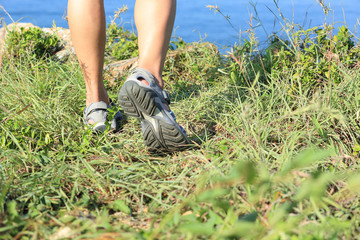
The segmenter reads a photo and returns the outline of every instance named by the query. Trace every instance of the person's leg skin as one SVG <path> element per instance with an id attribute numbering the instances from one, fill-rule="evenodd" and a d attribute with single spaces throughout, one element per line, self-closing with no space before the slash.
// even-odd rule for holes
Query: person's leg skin
<path id="1" fill-rule="evenodd" d="M 86 106 L 88 106 L 92 103 L 102 101 L 109 103 L 108 96 L 105 89 L 102 76 L 104 60 L 104 54 L 106 37 L 105 33 L 106 25 L 103 0 L 68 0 L 68 18 L 71 35 L 74 47 L 84 76 L 87 94 L 86 97 Z"/>
<path id="2" fill-rule="evenodd" d="M 176 121 L 176 117 L 170 110 L 168 106 L 169 100 L 167 94 L 162 90 L 163 86 L 162 73 L 164 63 L 171 35 L 175 17 L 176 7 L 176 0 L 137 0 L 135 8 L 135 21 L 138 32 L 138 39 L 140 56 L 139 61 L 139 69 L 135 70 L 124 83 L 119 93 L 119 103 L 128 115 L 139 119 L 142 127 L 144 141 L 149 149 L 157 151 L 175 151 L 185 149 L 190 143 L 185 131 Z"/>
<path id="3" fill-rule="evenodd" d="M 157 79 L 159 87 L 163 88 L 162 71 L 170 40 L 174 23 L 176 10 L 176 0 L 136 0 L 135 11 L 135 22 L 138 33 L 138 43 L 140 55 L 139 62 L 139 67 L 147 70 Z"/>

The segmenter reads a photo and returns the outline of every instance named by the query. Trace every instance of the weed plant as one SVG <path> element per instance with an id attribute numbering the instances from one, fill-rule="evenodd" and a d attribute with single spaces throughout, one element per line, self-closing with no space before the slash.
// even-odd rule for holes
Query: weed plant
<path id="1" fill-rule="evenodd" d="M 44 32 L 39 28 L 31 28 L 27 30 L 24 28 L 22 28 L 18 31 L 14 29 L 8 29 L 9 33 L 6 39 L 6 45 L 11 46 L 7 50 L 5 54 L 9 56 L 5 59 L 17 59 L 25 57 L 25 58 L 29 57 L 37 59 L 48 58 L 61 49 L 58 36 L 48 34 Z"/>
<path id="2" fill-rule="evenodd" d="M 359 136 L 360 127 L 358 117 L 360 86 L 358 45 L 345 26 L 335 35 L 328 25 L 312 29 L 295 31 L 287 41 L 277 38 L 264 50 L 260 50 L 253 39 L 235 47 L 230 54 L 222 57 L 213 45 L 175 41 L 172 48 L 188 49 L 167 59 L 164 74 L 173 101 L 172 110 L 177 114 L 179 123 L 184 126 L 197 148 L 168 155 L 153 155 L 147 152 L 142 142 L 141 129 L 135 120 L 129 119 L 121 132 L 94 135 L 82 124 L 82 113 L 85 102 L 85 87 L 78 63 L 72 60 L 62 63 L 49 58 L 33 58 L 31 52 L 19 57 L 10 54 L 0 70 L 0 239 L 212 239 L 350 239 L 359 236 L 359 155 L 360 151 Z M 114 84 L 109 85 L 109 95 L 115 100 L 126 74 Z"/>
<path id="3" fill-rule="evenodd" d="M 128 30 L 124 28 L 121 24 L 117 23 L 120 15 L 125 13 L 128 9 L 126 5 L 116 11 L 114 17 L 107 27 L 106 32 L 106 41 L 105 52 L 111 59 L 120 60 L 128 59 L 132 57 L 137 57 L 139 52 L 138 51 L 137 37 L 135 33 Z"/>

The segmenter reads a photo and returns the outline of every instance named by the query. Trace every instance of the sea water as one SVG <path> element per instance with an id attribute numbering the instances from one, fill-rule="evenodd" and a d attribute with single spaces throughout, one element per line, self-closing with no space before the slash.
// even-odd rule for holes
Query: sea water
<path id="1" fill-rule="evenodd" d="M 177 13 L 173 35 L 182 38 L 187 42 L 204 40 L 218 44 L 220 46 L 231 46 L 237 43 L 241 39 L 247 38 L 246 30 L 254 29 L 260 41 L 265 42 L 268 36 L 273 33 L 281 30 L 285 23 L 284 19 L 305 28 L 321 25 L 325 22 L 340 25 L 346 23 L 356 36 L 358 36 L 358 25 L 360 14 L 360 0 L 324 0 L 324 5 L 330 7 L 331 11 L 326 15 L 318 0 L 205 0 L 177 0 Z M 8 25 L 11 21 L 30 22 L 41 27 L 51 27 L 55 21 L 57 26 L 64 27 L 68 27 L 66 19 L 67 0 L 48 1 L 50 0 L 1 0 L 0 4 L 7 12 L 2 9 L 0 11 L 0 18 L 3 18 Z M 117 22 L 122 24 L 127 28 L 135 31 L 135 26 L 133 18 L 133 13 L 135 0 L 105 0 L 105 8 L 108 23 L 112 18 L 116 10 L 126 4 L 129 9 Z M 220 11 L 215 13 L 209 6 L 217 6 Z"/>

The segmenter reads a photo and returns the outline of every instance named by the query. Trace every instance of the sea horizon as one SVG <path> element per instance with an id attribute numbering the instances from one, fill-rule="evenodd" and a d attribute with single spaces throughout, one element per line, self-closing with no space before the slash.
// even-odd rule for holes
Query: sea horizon
<path id="1" fill-rule="evenodd" d="M 325 22 L 340 25 L 347 24 L 354 34 L 358 37 L 358 26 L 360 13 L 355 9 L 360 9 L 360 2 L 354 3 L 349 0 L 345 0 L 341 1 L 331 0 L 327 2 L 331 10 L 326 17 L 326 15 L 317 0 L 305 0 L 301 1 L 297 0 L 278 3 L 279 11 L 274 1 L 259 0 L 257 1 L 239 1 L 235 2 L 230 0 L 214 1 L 216 0 L 201 0 L 196 2 L 188 0 L 179 0 L 177 4 L 177 14 L 174 29 L 173 36 L 182 37 L 186 42 L 201 41 L 208 41 L 216 44 L 220 46 L 231 46 L 239 42 L 240 37 L 246 39 L 246 31 L 252 27 L 255 28 L 256 34 L 260 41 L 266 41 L 267 37 L 275 32 L 281 31 L 283 22 L 282 17 L 293 23 L 303 27 L 308 28 L 324 24 Z M 1 4 L 7 13 L 0 9 L 0 17 L 8 24 L 13 21 L 30 22 L 40 27 L 51 27 L 54 23 L 58 26 L 68 28 L 65 18 L 67 1 L 63 0 L 52 2 L 37 0 L 30 1 L 26 0 L 3 0 Z M 115 11 L 125 5 L 128 7 L 128 11 L 120 16 L 120 18 L 117 22 L 130 30 L 136 30 L 133 18 L 134 1 L 124 0 L 120 2 L 113 0 L 105 0 L 105 6 L 107 22 L 110 22 L 114 15 Z M 207 6 L 216 6 L 220 9 L 221 13 L 212 10 Z M 11 19 L 7 14 L 11 15 Z"/>

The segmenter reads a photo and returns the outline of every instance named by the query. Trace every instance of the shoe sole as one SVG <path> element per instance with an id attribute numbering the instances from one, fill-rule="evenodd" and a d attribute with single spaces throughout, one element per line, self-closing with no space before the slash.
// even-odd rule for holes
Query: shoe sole
<path id="1" fill-rule="evenodd" d="M 161 111 L 166 111 L 155 99 L 159 97 L 153 90 L 139 86 L 136 82 L 130 81 L 125 82 L 118 95 L 120 105 L 129 116 L 137 118 L 141 121 L 143 128 L 143 137 L 145 144 L 149 149 L 151 151 L 176 151 L 183 150 L 189 147 L 189 141 L 186 136 L 182 133 L 177 123 L 173 121 L 165 114 Z"/>
<path id="2" fill-rule="evenodd" d="M 103 123 L 96 123 L 92 128 L 93 131 L 97 133 L 101 133 L 105 132 L 106 128 L 106 125 Z"/>

